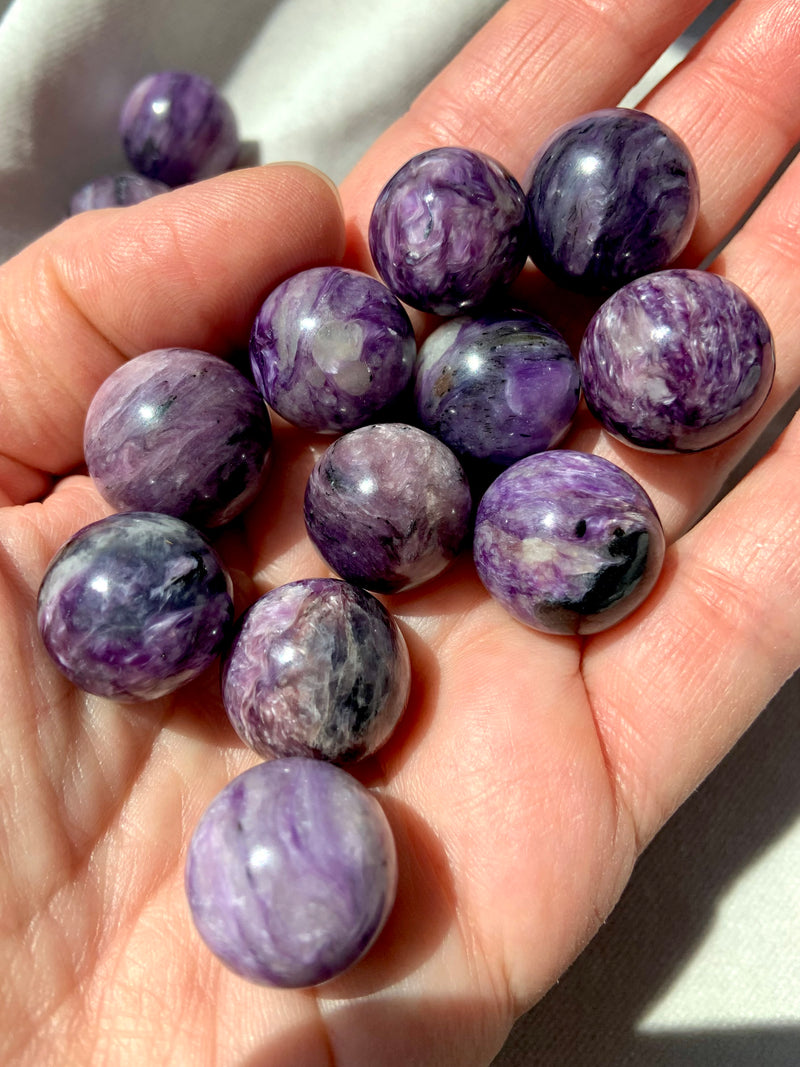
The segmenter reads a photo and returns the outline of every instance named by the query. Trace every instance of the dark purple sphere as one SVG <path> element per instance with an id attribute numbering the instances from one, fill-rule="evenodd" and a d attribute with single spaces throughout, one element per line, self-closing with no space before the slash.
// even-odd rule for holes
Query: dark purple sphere
<path id="1" fill-rule="evenodd" d="M 88 470 L 104 498 L 119 510 L 156 511 L 174 515 L 201 527 L 221 526 L 245 509 L 264 484 L 272 434 L 267 409 L 257 389 L 231 365 L 212 355 L 187 348 L 159 349 L 134 358 L 110 375 L 97 391 L 88 410 L 84 432 L 84 451 Z"/>
<path id="2" fill-rule="evenodd" d="M 186 894 L 197 929 L 212 952 L 233 971 L 255 982 L 290 988 L 311 987 L 337 976 L 364 955 L 378 936 L 394 904 L 397 880 L 396 849 L 389 824 L 376 798 L 344 771 L 327 762 L 296 757 L 261 763 L 237 777 L 217 795 L 203 816 L 190 843 L 185 874 Z"/>
<path id="3" fill-rule="evenodd" d="M 232 109 L 208 79 L 196 74 L 177 71 L 166 71 L 147 76 L 137 83 L 125 101 L 120 118 L 120 133 L 125 153 L 135 170 L 146 177 L 159 180 L 173 187 L 204 179 L 222 173 L 235 165 L 239 152 L 238 129 Z"/>
<path id="4" fill-rule="evenodd" d="M 673 269 L 635 280 L 608 298 L 590 322 L 580 347 L 579 363 L 587 404 L 606 429 L 616 437 L 641 448 L 691 453 L 717 444 L 741 429 L 755 416 L 769 393 L 774 375 L 774 352 L 771 332 L 762 314 L 745 293 L 726 279 L 708 272 Z"/>
<path id="5" fill-rule="evenodd" d="M 59 551 L 47 569 L 39 591 L 37 620 L 46 648 L 61 670 L 74 684 L 91 693 L 120 700 L 147 700 L 169 693 L 210 666 L 227 637 L 233 617 L 230 580 L 218 557 L 200 533 L 180 519 L 151 513 L 130 513 L 107 517 L 80 530 Z"/>
<path id="6" fill-rule="evenodd" d="M 89 182 L 78 190 L 71 199 L 69 207 L 69 214 L 74 215 L 87 210 L 134 205 L 160 194 L 169 191 L 169 186 L 162 182 L 146 178 L 141 175 L 125 173 L 100 177 Z"/>
<path id="7" fill-rule="evenodd" d="M 487 300 L 518 277 L 528 255 L 529 224 L 524 191 L 504 167 L 486 155 L 463 148 L 445 147 L 428 150 L 412 158 L 389 180 L 376 201 L 369 227 L 369 245 L 376 268 L 388 286 L 400 299 L 417 308 L 443 315 L 458 314 Z"/>
<path id="8" fill-rule="evenodd" d="M 524 456 L 553 447 L 564 437 L 574 416 L 580 393 L 578 368 L 566 341 L 553 327 L 537 317 L 521 311 L 509 310 L 471 318 L 462 317 L 443 324 L 430 335 L 420 350 L 415 369 L 415 401 L 421 425 L 462 456 L 505 466 Z"/>
<path id="9" fill-rule="evenodd" d="M 376 592 L 391 593 L 410 588 L 438 575 L 457 554 L 467 537 L 471 512 L 471 495 L 464 471 L 452 451 L 434 437 L 417 428 L 399 423 L 362 427 L 339 438 L 322 454 L 312 471 L 306 488 L 304 507 L 307 530 L 317 548 L 330 567 L 347 580 Z"/>
<path id="10" fill-rule="evenodd" d="M 387 740 L 405 709 L 410 689 L 410 665 L 406 644 L 396 623 L 378 600 L 354 585 L 334 579 L 307 579 L 280 586 L 261 597 L 244 616 L 223 665 L 222 692 L 227 713 L 240 738 L 262 756 L 303 756 L 338 761 L 359 759 L 372 753 Z"/>
<path id="11" fill-rule="evenodd" d="M 603 630 L 621 620 L 642 603 L 659 575 L 665 551 L 664 533 L 650 498 L 636 481 L 614 464 L 594 455 L 556 449 L 522 459 L 502 473 L 488 488 L 477 510 L 474 540 L 474 557 L 478 575 L 490 594 L 521 622 L 543 632 L 562 634 L 588 634 Z"/>
<path id="12" fill-rule="evenodd" d="M 531 257 L 539 268 L 558 284 L 587 293 L 608 293 L 636 277 L 665 267 L 687 246 L 699 209 L 699 188 L 696 170 L 685 144 L 671 129 L 647 114 L 626 108 L 598 110 L 562 126 L 543 144 L 529 170 L 528 195 L 532 229 Z"/>
<path id="13" fill-rule="evenodd" d="M 270 294 L 260 310 L 252 330 L 250 352 L 254 379 L 269 404 L 283 417 L 294 424 L 315 431 L 343 431 L 365 424 L 399 396 L 410 380 L 416 348 L 412 325 L 402 305 L 384 285 L 368 275 L 334 265 L 307 270 L 288 279 Z"/>

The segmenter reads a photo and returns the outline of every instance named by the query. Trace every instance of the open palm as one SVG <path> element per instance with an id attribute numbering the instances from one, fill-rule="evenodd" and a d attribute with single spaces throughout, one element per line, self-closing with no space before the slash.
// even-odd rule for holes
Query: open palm
<path id="1" fill-rule="evenodd" d="M 181 884 L 188 837 L 212 795 L 256 758 L 237 741 L 222 712 L 214 670 L 173 696 L 143 705 L 120 705 L 81 694 L 59 675 L 40 647 L 35 621 L 36 590 L 53 551 L 75 530 L 108 511 L 80 468 L 82 416 L 96 387 L 122 360 L 157 346 L 182 345 L 228 354 L 243 346 L 259 301 L 282 277 L 313 264 L 341 260 L 367 269 L 364 235 L 371 204 L 384 180 L 411 154 L 437 143 L 463 143 L 492 154 L 520 175 L 540 140 L 557 124 L 585 110 L 613 104 L 704 4 L 700 1 L 511 0 L 363 161 L 343 186 L 347 234 L 334 193 L 315 171 L 279 165 L 230 175 L 121 211 L 74 218 L 4 266 L 0 282 L 0 612 L 3 743 L 0 756 L 0 1060 L 23 1064 L 410 1065 L 486 1065 L 517 1014 L 541 995 L 582 948 L 617 900 L 641 848 L 738 737 L 800 660 L 800 566 L 794 545 L 800 517 L 796 480 L 800 427 L 793 422 L 766 458 L 699 524 L 693 525 L 753 438 L 800 384 L 800 165 L 793 163 L 715 265 L 757 300 L 776 333 L 778 373 L 767 411 L 739 441 L 694 457 L 649 456 L 617 445 L 582 418 L 567 445 L 603 453 L 629 469 L 652 494 L 672 543 L 661 581 L 647 603 L 625 623 L 592 639 L 572 640 L 528 632 L 488 599 L 466 558 L 426 588 L 388 600 L 405 627 L 415 672 L 411 706 L 390 745 L 357 772 L 379 793 L 396 834 L 402 868 L 397 906 L 377 946 L 361 964 L 323 988 L 295 993 L 254 987 L 226 971 L 202 946 L 192 927 Z M 745 0 L 645 105 L 684 136 L 698 163 L 704 207 L 686 264 L 698 264 L 730 229 L 798 137 L 800 74 L 800 3 L 790 0 Z M 303 532 L 301 502 L 307 471 L 325 443 L 279 423 L 273 477 L 259 502 L 219 540 L 242 604 L 279 582 L 326 572 Z M 574 334 L 587 310 L 531 277 L 520 294 Z"/>

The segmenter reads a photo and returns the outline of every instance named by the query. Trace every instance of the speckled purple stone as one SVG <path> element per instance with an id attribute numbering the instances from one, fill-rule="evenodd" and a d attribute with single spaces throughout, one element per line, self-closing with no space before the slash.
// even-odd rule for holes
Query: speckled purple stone
<path id="1" fill-rule="evenodd" d="M 396 623 L 378 600 L 354 585 L 334 579 L 307 579 L 280 586 L 261 597 L 244 616 L 223 666 L 222 689 L 226 711 L 239 737 L 261 756 L 302 756 L 338 761 L 358 759 L 372 753 L 388 739 L 407 704 L 410 686 L 410 662 L 405 642 Z"/>
<path id="2" fill-rule="evenodd" d="M 236 120 L 231 108 L 208 79 L 196 74 L 178 71 L 166 71 L 149 75 L 138 82 L 125 101 L 120 115 L 120 133 L 126 155 L 136 171 L 147 177 L 159 180 L 174 187 L 220 174 L 234 166 L 240 151 Z"/>
<path id="3" fill-rule="evenodd" d="M 99 388 L 88 410 L 84 432 L 84 451 L 88 470 L 102 495 L 118 510 L 162 511 L 203 527 L 219 526 L 240 513 L 255 498 L 265 479 L 271 440 L 270 418 L 259 391 L 231 365 L 212 355 L 187 348 L 159 349 L 134 358 L 116 370 Z"/>
<path id="4" fill-rule="evenodd" d="M 73 215 L 89 210 L 134 205 L 160 194 L 169 191 L 169 186 L 162 182 L 146 178 L 140 174 L 122 174 L 103 176 L 87 183 L 72 196 L 69 207 L 69 214 Z"/>
<path id="5" fill-rule="evenodd" d="M 541 319 L 521 311 L 509 310 L 472 318 L 461 317 L 443 324 L 430 335 L 420 350 L 415 369 L 415 401 L 421 425 L 444 442 L 460 456 L 506 465 L 524 456 L 553 447 L 563 439 L 573 419 L 580 394 L 578 367 L 565 340 L 555 329 Z"/>
<path id="6" fill-rule="evenodd" d="M 327 762 L 296 757 L 262 763 L 241 774 L 218 794 L 203 816 L 190 843 L 185 874 L 186 893 L 197 930 L 210 949 L 233 971 L 255 982 L 290 988 L 313 986 L 337 976 L 364 955 L 379 934 L 394 904 L 397 879 L 396 849 L 389 824 L 377 799 L 346 772 Z"/>
<path id="7" fill-rule="evenodd" d="M 642 448 L 691 453 L 717 444 L 743 428 L 757 413 L 769 392 L 774 375 L 774 352 L 771 331 L 757 307 L 736 285 L 717 275 L 701 271 L 671 270 L 637 279 L 607 299 L 589 324 L 580 348 L 579 362 L 587 404 L 606 429 L 628 443 Z"/>
<path id="8" fill-rule="evenodd" d="M 369 227 L 369 245 L 376 268 L 389 287 L 399 298 L 412 306 L 442 315 L 458 314 L 487 300 L 518 277 L 528 255 L 529 223 L 524 190 L 501 164 L 480 153 L 456 146 L 428 150 L 412 158 L 389 180 L 376 201 Z"/>
<path id="9" fill-rule="evenodd" d="M 417 428 L 399 423 L 362 427 L 339 438 L 321 455 L 310 475 L 305 496 L 305 520 L 310 537 L 330 567 L 347 580 L 377 592 L 390 593 L 410 588 L 438 575 L 456 555 L 467 537 L 471 510 L 471 497 L 464 471 L 452 451 L 434 437 Z"/>
<path id="10" fill-rule="evenodd" d="M 169 693 L 202 672 L 215 658 L 228 634 L 233 615 L 230 580 L 218 557 L 200 533 L 180 519 L 151 513 L 132 513 L 110 516 L 80 530 L 59 551 L 47 569 L 38 596 L 38 622 L 46 648 L 64 674 L 77 686 L 92 693 L 121 700 L 147 700 Z"/>
<path id="11" fill-rule="evenodd" d="M 666 267 L 686 246 L 696 221 L 699 204 L 699 187 L 695 166 L 684 143 L 671 129 L 649 115 L 626 108 L 598 110 L 558 128 L 540 149 L 529 170 L 528 195 L 532 226 L 531 258 L 542 271 L 559 284 L 588 293 L 609 292 L 640 275 Z"/>
<path id="12" fill-rule="evenodd" d="M 522 623 L 542 631 L 560 634 L 585 634 L 597 632 L 618 622 L 640 605 L 652 588 L 662 567 L 665 545 L 663 530 L 649 497 L 634 479 L 610 462 L 594 455 L 557 449 L 524 458 L 502 473 L 490 486 L 478 507 L 474 540 L 474 557 L 478 574 L 491 595 Z"/>
<path id="13" fill-rule="evenodd" d="M 249 347 L 254 378 L 268 403 L 290 423 L 315 431 L 343 431 L 363 425 L 399 396 L 409 382 L 417 349 L 411 323 L 401 304 L 385 286 L 368 275 L 332 265 L 308 270 L 287 279 L 268 296 L 255 321 Z"/>

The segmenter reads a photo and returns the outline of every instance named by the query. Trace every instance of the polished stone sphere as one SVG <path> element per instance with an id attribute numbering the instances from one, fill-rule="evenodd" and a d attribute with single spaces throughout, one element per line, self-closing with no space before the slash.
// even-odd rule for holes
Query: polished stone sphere
<path id="1" fill-rule="evenodd" d="M 601 631 L 620 621 L 641 604 L 654 585 L 664 560 L 665 540 L 660 522 L 646 491 L 628 474 L 602 457 L 566 450 L 554 450 L 524 458 L 502 473 L 488 488 L 478 507 L 474 539 L 474 557 L 478 575 L 490 594 L 521 622 L 537 630 L 559 634 L 587 634 Z"/>
<path id="2" fill-rule="evenodd" d="M 361 958 L 375 941 L 394 904 L 397 879 L 397 859 L 391 828 L 376 798 L 348 774 L 328 762 L 296 757 L 258 764 L 234 779 L 216 796 L 198 824 L 189 847 L 185 875 L 187 898 L 198 932 L 214 954 L 233 971 L 254 982 L 289 988 L 314 986 L 335 977 Z"/>
<path id="3" fill-rule="evenodd" d="M 531 257 L 541 271 L 560 285 L 588 293 L 607 293 L 638 276 L 666 267 L 684 249 L 692 233 L 699 207 L 699 186 L 695 166 L 683 141 L 667 126 L 645 113 L 623 108 L 597 110 L 557 129 L 540 149 L 530 167 L 527 182 L 532 229 Z"/>
<path id="4" fill-rule="evenodd" d="M 620 439 L 639 448 L 691 453 L 720 443 L 744 427 L 759 411 L 771 388 L 775 366 L 772 334 L 761 312 L 741 289 L 721 276 L 702 271 L 675 269 L 636 279 L 610 297 L 591 320 L 580 347 L 579 364 L 587 404 L 606 429 Z"/>
<path id="5" fill-rule="evenodd" d="M 71 197 L 68 214 L 73 215 L 89 210 L 134 205 L 160 194 L 169 191 L 169 186 L 162 182 L 146 178 L 140 174 L 122 174 L 103 176 L 85 184 Z"/>

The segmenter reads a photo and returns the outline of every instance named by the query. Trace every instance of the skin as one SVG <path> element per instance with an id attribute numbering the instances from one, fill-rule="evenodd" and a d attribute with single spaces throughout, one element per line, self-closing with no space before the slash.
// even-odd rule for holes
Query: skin
<path id="1" fill-rule="evenodd" d="M 584 414 L 566 444 L 613 458 L 641 480 L 661 513 L 671 544 L 662 579 L 643 608 L 615 629 L 581 641 L 537 634 L 513 622 L 483 591 L 467 558 L 430 585 L 388 601 L 405 628 L 415 673 L 411 707 L 390 745 L 357 772 L 380 795 L 397 837 L 401 875 L 397 907 L 373 952 L 351 972 L 317 991 L 281 992 L 246 984 L 210 957 L 192 929 L 181 883 L 188 836 L 213 794 L 256 759 L 239 744 L 222 716 L 213 673 L 172 697 L 134 708 L 83 696 L 61 678 L 40 648 L 34 625 L 35 593 L 48 559 L 71 532 L 108 510 L 80 473 L 82 418 L 97 384 L 124 359 L 151 348 L 179 344 L 223 353 L 242 343 L 264 294 L 288 274 L 345 255 L 345 234 L 335 194 L 316 172 L 279 165 L 230 175 L 128 208 L 72 218 L 2 268 L 0 338 L 0 550 L 3 720 L 0 775 L 0 1061 L 10 1064 L 298 1065 L 487 1065 L 516 1015 L 540 997 L 585 945 L 616 901 L 642 848 L 737 739 L 800 662 L 800 566 L 794 546 L 800 511 L 796 486 L 800 425 L 795 419 L 762 461 L 699 524 L 692 526 L 759 431 L 800 384 L 800 160 L 795 161 L 714 265 L 754 297 L 775 331 L 779 370 L 767 408 L 742 438 L 695 456 L 646 455 L 609 440 Z M 412 154 L 437 143 L 464 143 L 494 155 L 519 175 L 539 141 L 568 116 L 614 103 L 704 4 L 686 1 L 512 0 L 372 149 L 343 187 L 348 265 L 365 265 L 365 232 L 371 204 L 386 178 Z M 684 137 L 697 162 L 702 192 L 701 220 L 682 264 L 695 266 L 734 224 L 800 134 L 800 1 L 743 0 L 645 105 Z M 324 443 L 278 423 L 274 472 L 262 498 L 222 542 L 237 577 L 241 607 L 273 584 L 323 572 L 303 532 L 301 500 L 306 475 Z M 530 275 L 521 296 L 576 337 L 585 305 L 571 297 L 558 306 L 553 290 Z"/>

